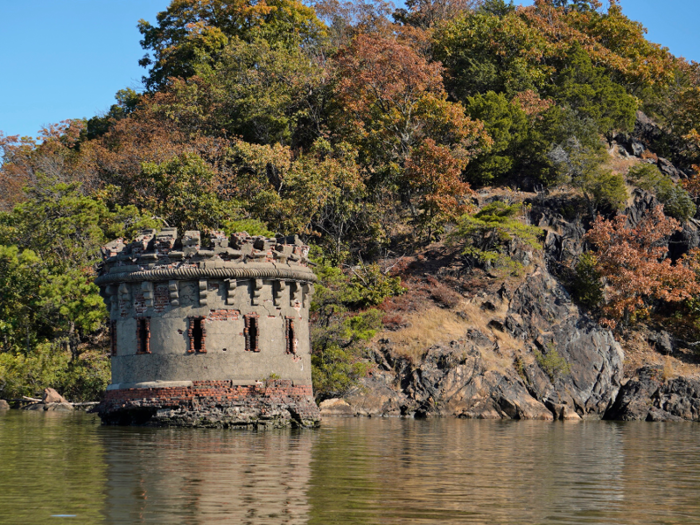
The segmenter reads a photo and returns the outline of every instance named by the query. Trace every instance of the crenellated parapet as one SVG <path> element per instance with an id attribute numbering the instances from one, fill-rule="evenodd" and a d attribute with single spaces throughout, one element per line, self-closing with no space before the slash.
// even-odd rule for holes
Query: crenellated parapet
<path id="1" fill-rule="evenodd" d="M 210 233 L 204 246 L 199 231 L 188 231 L 179 239 L 176 228 L 167 228 L 159 232 L 155 230 L 144 230 L 132 243 L 126 244 L 120 238 L 103 247 L 104 264 L 96 283 L 101 286 L 121 282 L 158 281 L 182 278 L 190 279 L 200 277 L 224 278 L 228 277 L 253 278 L 277 278 L 315 283 L 316 277 L 308 267 L 308 247 L 301 242 L 297 236 L 272 238 L 236 233 L 228 237 L 220 232 Z"/>
<path id="2" fill-rule="evenodd" d="M 287 404 L 300 392 L 311 392 L 311 374 L 308 315 L 315 277 L 308 265 L 308 248 L 296 236 L 271 238 L 238 233 L 228 236 L 218 231 L 203 236 L 199 231 L 186 231 L 181 238 L 173 227 L 160 230 L 145 230 L 130 244 L 119 238 L 103 247 L 103 264 L 97 282 L 110 311 L 112 347 L 112 384 L 109 388 L 109 403 L 104 402 L 100 413 L 106 422 L 135 420 L 134 414 L 150 413 L 149 421 L 164 424 L 186 421 L 217 421 L 215 425 L 257 424 L 256 405 L 265 413 L 270 413 L 269 398 L 264 403 L 256 401 L 260 382 L 270 377 L 290 385 L 289 395 L 282 396 Z M 228 408 L 239 407 L 221 422 L 216 414 L 216 404 L 206 403 L 198 396 L 207 390 L 188 391 L 186 404 L 162 401 L 172 417 L 158 411 L 158 403 L 141 401 L 135 391 L 146 395 L 150 389 L 158 388 L 158 399 L 165 400 L 171 391 L 174 395 L 193 383 L 238 388 L 235 396 L 218 392 Z M 318 420 L 313 398 L 307 395 L 297 402 L 305 419 L 302 425 L 315 424 Z M 290 410 L 276 408 L 274 413 L 289 414 L 281 419 L 295 423 L 293 403 Z M 208 406 L 207 412 L 192 414 L 192 395 L 199 406 Z M 242 406 L 236 403 L 242 391 L 251 396 Z"/>

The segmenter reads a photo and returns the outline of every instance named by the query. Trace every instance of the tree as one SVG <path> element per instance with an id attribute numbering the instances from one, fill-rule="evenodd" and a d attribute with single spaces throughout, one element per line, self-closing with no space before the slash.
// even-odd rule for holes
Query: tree
<path id="1" fill-rule="evenodd" d="M 368 182 L 371 192 L 380 189 L 388 196 L 397 195 L 411 206 L 416 206 L 411 200 L 416 188 L 415 183 L 423 177 L 433 178 L 432 186 L 434 190 L 447 187 L 447 182 L 438 183 L 434 178 L 438 173 L 434 171 L 436 148 L 439 148 L 443 166 L 451 166 L 445 174 L 446 180 L 452 177 L 453 169 L 462 170 L 477 152 L 491 144 L 482 124 L 465 117 L 463 106 L 448 101 L 442 82 L 442 69 L 439 63 L 430 62 L 407 45 L 389 39 L 358 34 L 350 47 L 341 50 L 337 59 L 338 79 L 336 90 L 337 104 L 334 123 L 337 130 L 359 149 L 359 161 L 371 175 Z M 432 160 L 418 161 L 421 152 L 431 156 Z M 409 171 L 406 163 L 413 158 Z"/>
<path id="2" fill-rule="evenodd" d="M 581 190 L 588 206 L 590 215 L 594 216 L 601 207 L 611 211 L 616 211 L 622 208 L 627 198 L 627 193 L 623 176 L 601 166 L 603 155 L 599 148 L 592 148 L 582 144 L 575 136 L 556 146 L 550 151 L 549 156 L 558 173 L 557 182 L 562 183 L 567 183 Z"/>
<path id="3" fill-rule="evenodd" d="M 472 13 L 466 13 L 436 30 L 434 38 L 434 56 L 444 64 L 448 74 L 447 89 L 452 97 L 463 102 L 469 97 L 490 91 L 504 93 L 510 98 L 519 92 L 530 90 L 539 93 L 555 70 L 548 60 L 553 54 L 552 46 L 537 29 L 532 27 L 516 12 L 510 9 L 505 12 L 491 12 L 485 8 Z"/>
<path id="4" fill-rule="evenodd" d="M 217 229 L 226 229 L 226 224 L 240 217 L 234 202 L 221 200 L 213 188 L 214 175 L 203 160 L 199 156 L 192 154 L 183 154 L 162 163 L 143 163 L 142 172 L 135 187 L 137 194 L 137 208 L 151 211 L 161 220 L 184 231 L 194 229 L 200 230 Z"/>
<path id="5" fill-rule="evenodd" d="M 430 29 L 441 23 L 451 20 L 465 12 L 471 11 L 482 5 L 482 0 L 407 0 L 405 3 L 406 8 L 397 9 L 393 15 L 396 20 L 402 23 L 411 25 L 425 29 Z"/>
<path id="6" fill-rule="evenodd" d="M 115 96 L 117 103 L 111 106 L 109 112 L 102 116 L 95 116 L 87 121 L 86 138 L 90 140 L 97 138 L 108 132 L 114 122 L 125 118 L 136 110 L 141 100 L 142 96 L 129 87 L 118 91 Z"/>
<path id="7" fill-rule="evenodd" d="M 590 57 L 579 44 L 575 43 L 560 68 L 553 84 L 548 91 L 556 101 L 573 109 L 584 118 L 589 118 L 595 122 L 600 133 L 609 135 L 614 131 L 631 131 L 634 125 L 636 113 L 636 103 L 633 97 L 627 94 L 624 88 L 611 80 L 604 69 L 594 67 Z"/>
<path id="8" fill-rule="evenodd" d="M 36 186 L 28 190 L 28 200 L 18 205 L 9 213 L 0 214 L 0 246 L 4 247 L 6 274 L 0 276 L 10 295 L 22 289 L 17 283 L 26 282 L 27 276 L 31 275 L 32 290 L 12 301 L 18 305 L 3 321 L 7 327 L 21 325 L 32 333 L 25 336 L 30 348 L 14 346 L 13 351 L 21 348 L 26 352 L 41 343 L 57 340 L 62 341 L 70 351 L 73 361 L 80 355 L 79 344 L 106 320 L 106 311 L 97 287 L 92 281 L 95 266 L 100 259 L 100 248 L 108 239 L 129 235 L 144 227 L 154 226 L 158 223 L 142 216 L 135 207 L 116 207 L 111 211 L 102 201 L 82 195 L 79 183 L 63 183 L 40 177 Z"/>
<path id="9" fill-rule="evenodd" d="M 186 79 L 174 79 L 168 89 L 154 97 L 153 109 L 161 119 L 171 119 L 179 128 L 210 136 L 238 136 L 249 142 L 263 144 L 308 145 L 322 132 L 322 114 L 330 75 L 321 56 L 310 54 L 299 48 L 276 47 L 261 39 L 249 42 L 233 37 L 221 51 L 216 62 L 211 66 L 196 68 L 197 75 Z"/>
<path id="10" fill-rule="evenodd" d="M 467 180 L 480 184 L 485 184 L 501 181 L 505 175 L 510 174 L 518 162 L 529 134 L 530 123 L 526 114 L 516 99 L 512 101 L 508 100 L 505 94 L 498 94 L 490 90 L 488 93 L 476 95 L 467 99 L 466 112 L 470 117 L 484 122 L 485 129 L 494 142 L 488 151 L 478 156 L 467 168 L 465 173 Z"/>
<path id="11" fill-rule="evenodd" d="M 8 246 L 0 244 L 0 353 L 20 349 L 28 353 L 36 344 L 38 338 L 47 338 L 51 333 L 50 327 L 39 314 L 40 309 L 39 305 L 40 301 L 37 278 L 40 273 L 41 262 L 38 256 L 31 250 L 21 250 L 16 246 Z"/>
<path id="12" fill-rule="evenodd" d="M 158 25 L 154 26 L 144 20 L 139 21 L 139 30 L 143 37 L 140 45 L 149 52 L 139 62 L 142 67 L 151 67 L 144 81 L 148 90 L 161 89 L 171 77 L 187 78 L 193 75 L 197 65 L 215 63 L 220 53 L 232 38 L 237 38 L 250 42 L 260 38 L 272 44 L 290 48 L 299 46 L 306 47 L 317 45 L 325 33 L 325 27 L 317 18 L 313 9 L 296 0 L 172 0 L 167 9 L 157 15 Z"/>
<path id="13" fill-rule="evenodd" d="M 452 241 L 465 242 L 464 254 L 476 264 L 489 268 L 501 268 L 513 273 L 517 272 L 523 267 L 513 256 L 520 250 L 537 250 L 543 248 L 538 240 L 542 232 L 539 228 L 525 224 L 517 217 L 523 213 L 523 204 L 510 204 L 500 201 L 494 201 L 472 215 L 464 215 L 458 220 L 456 229 L 451 235 Z"/>
<path id="14" fill-rule="evenodd" d="M 53 124 L 41 130 L 38 137 L 4 136 L 0 131 L 0 153 L 3 160 L 0 169 L 0 209 L 9 210 L 16 204 L 26 199 L 24 188 L 36 184 L 39 177 L 43 175 L 64 181 L 83 180 L 85 168 L 79 147 L 85 132 L 85 123 L 80 120 L 67 120 L 57 124 Z"/>
<path id="15" fill-rule="evenodd" d="M 439 231 L 444 223 L 457 217 L 469 207 L 468 199 L 473 193 L 469 185 L 461 180 L 461 171 L 464 165 L 461 159 L 455 157 L 448 146 L 436 144 L 432 139 L 428 138 L 419 146 L 413 149 L 409 158 L 406 163 L 406 177 L 408 181 L 410 200 L 414 207 L 413 218 L 421 232 L 426 232 L 429 240 L 434 232 Z"/>
<path id="16" fill-rule="evenodd" d="M 700 290 L 694 271 L 680 261 L 672 262 L 668 256 L 667 243 L 669 236 L 681 229 L 677 220 L 663 215 L 662 207 L 658 206 L 635 225 L 629 225 L 627 216 L 619 215 L 610 221 L 598 215 L 585 238 L 596 247 L 595 271 L 603 278 L 605 285 L 605 298 L 602 310 L 609 325 L 613 327 L 620 323 L 627 325 L 648 315 L 656 301 L 678 302 L 693 298 Z"/>

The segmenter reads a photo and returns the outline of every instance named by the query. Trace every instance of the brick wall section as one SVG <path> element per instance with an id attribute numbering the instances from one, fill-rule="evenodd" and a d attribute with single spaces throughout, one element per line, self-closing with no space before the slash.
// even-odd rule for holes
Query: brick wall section
<path id="1" fill-rule="evenodd" d="M 98 409 L 101 418 L 107 422 L 119 418 L 120 414 L 147 409 L 170 410 L 171 416 L 161 417 L 157 424 L 166 425 L 189 419 L 197 420 L 199 426 L 230 426 L 255 424 L 261 420 L 269 419 L 288 420 L 288 424 L 293 424 L 290 414 L 300 421 L 304 421 L 303 426 L 314 426 L 320 419 L 320 413 L 313 399 L 312 385 L 294 385 L 288 380 L 272 380 L 251 385 L 233 385 L 231 381 L 194 381 L 191 387 L 182 387 L 108 390 Z"/>
<path id="2" fill-rule="evenodd" d="M 143 291 L 139 288 L 134 287 L 133 294 L 134 299 L 133 303 L 136 314 L 142 314 L 146 312 L 147 308 Z"/>
<path id="3" fill-rule="evenodd" d="M 159 313 L 163 313 L 168 308 L 170 301 L 170 296 L 169 289 L 167 284 L 158 284 L 155 286 L 154 299 L 154 310 Z"/>
<path id="4" fill-rule="evenodd" d="M 220 309 L 218 310 L 211 310 L 209 315 L 207 316 L 207 320 L 213 321 L 217 321 L 238 320 L 240 315 L 240 311 L 231 309 Z"/>
<path id="5" fill-rule="evenodd" d="M 259 323 L 259 315 L 256 313 L 245 314 L 244 319 L 245 324 L 244 327 L 245 351 L 260 352 L 259 341 L 260 326 Z"/>

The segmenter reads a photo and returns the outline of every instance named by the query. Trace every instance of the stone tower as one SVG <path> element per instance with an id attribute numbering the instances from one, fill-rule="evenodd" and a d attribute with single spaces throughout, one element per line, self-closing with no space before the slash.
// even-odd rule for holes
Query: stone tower
<path id="1" fill-rule="evenodd" d="M 161 231 L 146 230 L 133 242 L 126 244 L 120 239 L 105 246 L 103 267 L 97 280 L 110 313 L 112 381 L 98 410 L 104 423 L 226 427 L 243 426 L 316 426 L 321 416 L 312 396 L 309 327 L 309 308 L 315 276 L 307 266 L 308 248 L 295 237 L 270 238 L 239 233 L 228 237 L 218 232 L 211 233 L 204 248 L 199 231 L 187 231 L 180 240 L 175 228 L 166 228 Z"/>

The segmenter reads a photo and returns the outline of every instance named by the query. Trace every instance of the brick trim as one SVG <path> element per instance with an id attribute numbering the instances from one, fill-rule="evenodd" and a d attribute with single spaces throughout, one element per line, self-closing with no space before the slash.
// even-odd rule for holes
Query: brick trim
<path id="1" fill-rule="evenodd" d="M 188 317 L 188 336 L 189 340 L 188 353 L 206 353 L 206 348 L 205 344 L 206 336 L 205 317 Z M 196 344 L 195 329 L 198 321 L 201 332 L 200 349 L 196 348 Z"/>
<path id="2" fill-rule="evenodd" d="M 137 327 L 136 333 L 137 339 L 137 354 L 150 354 L 150 339 L 151 335 L 150 328 L 150 317 L 136 317 Z M 144 342 L 142 335 L 142 330 L 145 330 L 145 348 L 142 347 Z"/>
<path id="3" fill-rule="evenodd" d="M 259 315 L 256 313 L 249 313 L 244 316 L 244 324 L 245 350 L 247 351 L 260 352 L 259 343 L 259 336 L 260 330 Z"/>

